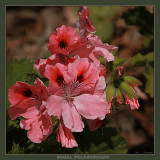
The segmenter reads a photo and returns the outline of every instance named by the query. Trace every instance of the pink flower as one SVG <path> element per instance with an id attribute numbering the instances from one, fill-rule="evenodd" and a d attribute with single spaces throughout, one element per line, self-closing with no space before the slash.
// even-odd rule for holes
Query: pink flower
<path id="1" fill-rule="evenodd" d="M 59 123 L 59 127 L 57 131 L 57 137 L 56 137 L 58 142 L 61 142 L 62 146 L 63 147 L 70 148 L 74 147 L 78 147 L 78 145 L 74 137 L 73 136 L 73 135 L 70 129 L 66 128 L 65 125 L 64 125 L 62 120 L 60 120 Z"/>
<path id="2" fill-rule="evenodd" d="M 57 30 L 57 33 L 53 33 L 49 38 L 49 42 L 48 47 L 49 51 L 53 54 L 64 54 L 66 55 L 71 54 L 75 54 L 75 52 L 85 46 L 86 46 L 86 40 L 82 38 L 80 38 L 78 32 L 73 28 L 72 27 L 63 25 L 59 28 L 55 29 Z"/>
<path id="3" fill-rule="evenodd" d="M 46 68 L 45 75 L 49 80 L 49 86 L 48 88 L 51 95 L 47 102 L 47 106 L 48 112 L 51 115 L 57 116 L 60 120 L 61 115 L 65 126 L 73 132 L 80 132 L 84 129 L 84 125 L 82 121 L 81 116 L 85 117 L 87 119 L 91 119 L 93 120 L 97 118 L 104 119 L 105 115 L 106 106 L 105 101 L 102 97 L 104 93 L 105 88 L 105 84 L 103 85 L 98 85 L 99 87 L 94 94 L 95 89 L 99 79 L 100 79 L 98 70 L 93 63 L 89 63 L 87 58 L 82 58 L 84 59 L 79 59 L 75 61 L 67 67 L 63 65 L 58 63 L 54 66 L 47 65 Z"/>
<path id="4" fill-rule="evenodd" d="M 52 126 L 52 120 L 50 116 L 48 114 L 46 110 L 45 104 L 49 97 L 47 88 L 45 86 L 42 81 L 37 78 L 34 82 L 35 86 L 33 86 L 23 82 L 16 82 L 9 90 L 9 100 L 11 103 L 11 105 L 8 111 L 11 119 L 13 120 L 17 118 L 18 117 L 22 116 L 26 119 L 25 120 L 21 120 L 20 124 L 21 128 L 28 130 L 28 138 L 33 142 L 37 143 L 41 143 L 42 140 L 45 140 L 52 131 L 53 127 Z"/>
<path id="5" fill-rule="evenodd" d="M 67 55 L 61 54 L 55 55 L 57 54 L 54 54 L 47 59 L 38 59 L 34 65 L 35 66 L 37 70 L 39 70 L 41 76 L 44 77 L 45 77 L 44 74 L 46 65 L 48 64 L 49 65 L 53 65 L 53 66 L 57 63 L 62 63 L 60 64 L 68 65 L 68 64 L 73 62 L 78 58 L 76 57 L 72 57 Z"/>
<path id="6" fill-rule="evenodd" d="M 77 20 L 77 27 L 78 27 L 80 32 L 80 36 L 85 37 L 86 37 L 88 33 L 95 33 L 96 31 L 96 30 L 91 21 L 89 18 L 89 10 L 86 6 L 82 6 L 81 8 L 80 6 L 80 9 L 78 13 Z"/>
<path id="7" fill-rule="evenodd" d="M 99 37 L 95 35 L 91 34 L 87 36 L 87 40 L 88 44 L 86 48 L 82 48 L 80 53 L 78 50 L 77 54 L 82 58 L 86 58 L 85 57 L 90 59 L 91 61 L 95 63 L 96 66 L 99 66 L 100 64 L 100 62 L 98 58 L 99 55 L 104 57 L 108 62 L 113 61 L 114 61 L 114 57 L 112 53 L 109 51 L 113 51 L 117 49 L 117 47 L 107 44 L 108 43 L 103 44 Z"/>
<path id="8" fill-rule="evenodd" d="M 47 101 L 48 97 L 49 98 L 48 94 L 48 90 L 47 89 L 44 85 L 42 81 L 37 78 L 35 82 L 35 86 L 30 85 L 24 82 L 21 82 L 17 81 L 16 84 L 12 85 L 9 90 L 8 97 L 10 102 L 12 106 L 11 108 L 13 109 L 14 107 L 15 111 L 14 112 L 10 112 L 11 109 L 9 107 L 9 111 L 11 119 L 16 119 L 18 115 L 18 112 L 22 113 L 22 109 L 24 112 L 28 107 L 35 106 L 37 107 L 42 105 L 42 101 Z"/>

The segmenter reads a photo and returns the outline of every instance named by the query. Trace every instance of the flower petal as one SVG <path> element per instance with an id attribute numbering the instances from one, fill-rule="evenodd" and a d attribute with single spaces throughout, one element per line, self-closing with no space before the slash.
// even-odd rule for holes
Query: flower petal
<path id="1" fill-rule="evenodd" d="M 63 97 L 58 96 L 54 95 L 51 95 L 46 103 L 46 106 L 48 114 L 50 115 L 57 116 L 60 120 L 60 116 L 62 115 L 62 107 L 66 105 L 66 103 Z"/>
<path id="2" fill-rule="evenodd" d="M 56 137 L 58 142 L 61 142 L 62 146 L 63 147 L 70 148 L 74 147 L 78 147 L 78 145 L 74 137 L 73 136 L 72 131 L 65 127 L 65 126 L 61 120 L 59 123 L 59 127 L 57 131 L 57 137 Z"/>
<path id="3" fill-rule="evenodd" d="M 73 102 L 76 107 L 77 111 L 84 117 L 87 119 L 91 119 L 93 120 L 97 118 L 101 119 L 101 120 L 105 118 L 106 106 L 107 108 L 105 101 L 100 97 L 96 95 L 84 94 L 81 95 L 76 97 L 74 97 L 74 101 Z"/>
<path id="4" fill-rule="evenodd" d="M 81 119 L 81 118 L 80 114 L 77 111 L 75 107 L 72 103 L 65 103 L 67 104 L 63 106 L 62 115 L 63 121 L 65 126 L 68 128 L 73 132 L 82 132 L 84 127 L 84 125 Z"/>

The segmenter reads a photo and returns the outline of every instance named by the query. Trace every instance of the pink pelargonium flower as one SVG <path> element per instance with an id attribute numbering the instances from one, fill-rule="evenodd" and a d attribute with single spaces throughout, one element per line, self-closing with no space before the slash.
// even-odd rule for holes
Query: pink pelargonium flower
<path id="1" fill-rule="evenodd" d="M 60 119 L 61 115 L 65 126 L 73 132 L 81 132 L 84 127 L 81 117 L 82 116 L 87 119 L 91 119 L 93 120 L 97 118 L 104 119 L 105 115 L 106 105 L 105 101 L 102 96 L 104 94 L 105 86 L 104 82 L 102 86 L 99 81 L 100 78 L 98 70 L 93 63 L 89 63 L 87 58 L 81 58 L 83 59 L 78 59 L 68 66 L 68 67 L 58 63 L 54 66 L 47 65 L 46 68 L 45 75 L 49 80 L 49 86 L 48 88 L 51 95 L 47 102 L 46 106 L 50 115 L 56 116 Z M 96 85 L 100 87 L 98 89 Z"/>
<path id="2" fill-rule="evenodd" d="M 62 25 L 61 27 L 56 29 L 57 31 L 57 33 L 53 33 L 49 38 L 49 42 L 48 47 L 49 51 L 53 54 L 66 54 L 66 55 L 70 54 L 75 55 L 77 50 L 79 50 L 85 46 L 86 46 L 86 41 L 85 39 L 80 37 L 77 31 L 73 28 L 69 26 Z"/>
<path id="3" fill-rule="evenodd" d="M 69 65 L 67 64 L 72 63 L 77 59 L 76 55 L 75 57 L 72 57 L 67 55 L 61 54 L 55 55 L 57 54 L 55 54 L 51 55 L 48 59 L 38 59 L 34 65 L 35 66 L 37 70 L 39 70 L 41 76 L 44 77 L 45 77 L 44 74 L 46 65 L 48 64 L 49 65 L 53 65 L 53 66 L 57 63 L 62 63 L 60 64 Z"/>
<path id="4" fill-rule="evenodd" d="M 28 130 L 28 138 L 30 138 L 32 142 L 37 143 L 41 143 L 42 140 L 45 140 L 52 131 L 53 127 L 52 126 L 52 120 L 50 116 L 48 114 L 46 110 L 45 104 L 49 97 L 47 88 L 45 86 L 42 81 L 37 78 L 34 82 L 35 86 L 33 86 L 23 82 L 16 82 L 9 90 L 9 100 L 11 103 L 11 105 L 8 110 L 10 118 L 13 120 L 21 116 L 25 118 L 25 120 L 21 120 L 20 124 L 21 128 Z"/>
<path id="5" fill-rule="evenodd" d="M 70 129 L 66 128 L 62 120 L 59 121 L 59 126 L 57 132 L 57 137 L 56 137 L 58 142 L 61 142 L 62 147 L 70 148 L 74 147 L 78 147 L 78 145 L 74 137 L 73 136 L 73 135 Z"/>
<path id="6" fill-rule="evenodd" d="M 81 52 L 76 53 L 82 58 L 85 58 L 86 57 L 93 61 L 97 67 L 98 66 L 100 65 L 100 60 L 99 62 L 98 56 L 103 56 L 108 62 L 113 61 L 114 61 L 114 57 L 112 53 L 110 52 L 116 50 L 117 48 L 117 47 L 110 45 L 106 43 L 103 44 L 99 37 L 95 35 L 91 34 L 87 36 L 87 40 L 88 44 L 86 48 L 82 48 Z"/>
<path id="7" fill-rule="evenodd" d="M 78 27 L 80 32 L 80 36 L 85 37 L 86 37 L 88 33 L 95 33 L 96 31 L 96 30 L 91 21 L 89 17 L 89 9 L 85 6 L 81 6 L 79 12 L 78 11 L 77 22 L 77 27 Z"/>
<path id="8" fill-rule="evenodd" d="M 34 83 L 35 85 L 35 86 L 27 84 L 28 83 L 17 81 L 15 85 L 14 83 L 9 89 L 8 97 L 11 104 L 14 108 L 18 108 L 23 110 L 28 109 L 26 108 L 33 106 L 37 106 L 35 107 L 41 106 L 42 102 L 43 101 L 47 101 L 48 97 L 49 99 L 48 92 L 48 91 L 46 87 L 41 80 L 37 78 Z M 10 113 L 11 118 L 12 119 L 16 119 L 14 118 L 18 115 Z M 17 113 L 18 112 L 13 112 L 13 113 Z M 10 112 L 10 108 L 9 111 Z"/>

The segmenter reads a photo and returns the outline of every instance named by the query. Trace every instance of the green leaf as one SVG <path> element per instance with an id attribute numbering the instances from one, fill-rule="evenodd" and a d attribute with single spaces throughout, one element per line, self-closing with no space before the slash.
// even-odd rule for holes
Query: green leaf
<path id="1" fill-rule="evenodd" d="M 113 61 L 114 67 L 118 67 L 119 66 L 124 62 L 125 62 L 126 59 L 121 57 L 119 58 L 120 57 L 115 57 L 115 60 Z"/>
<path id="2" fill-rule="evenodd" d="M 120 83 L 120 89 L 125 92 L 125 93 L 128 97 L 132 99 L 133 97 L 136 98 L 136 95 L 133 90 L 127 83 L 123 81 L 123 82 Z"/>
<path id="3" fill-rule="evenodd" d="M 148 66 L 147 66 L 145 71 L 144 74 L 147 80 L 145 87 L 145 92 L 149 94 L 153 99 L 154 95 L 154 69 L 153 68 L 149 63 Z"/>
<path id="4" fill-rule="evenodd" d="M 17 145 L 14 141 L 13 143 L 12 150 L 9 152 L 7 153 L 12 154 L 23 154 L 24 152 L 24 148 L 20 148 L 18 143 Z"/>
<path id="5" fill-rule="evenodd" d="M 139 54 L 133 57 L 131 63 L 133 65 L 137 67 L 145 67 L 145 69 L 144 73 L 143 73 L 147 80 L 145 87 L 145 92 L 149 94 L 152 98 L 154 95 L 154 53 L 152 52 L 148 53 L 147 55 L 143 55 Z"/>
<path id="6" fill-rule="evenodd" d="M 109 103 L 111 99 L 113 97 L 114 99 L 116 92 L 116 90 L 113 84 L 110 84 L 106 89 L 106 98 Z"/>
<path id="7" fill-rule="evenodd" d="M 34 80 L 33 77 L 31 78 L 30 79 L 28 75 L 26 74 L 31 73 L 32 73 L 33 69 L 33 63 L 30 62 L 29 59 L 24 59 L 20 61 L 16 59 L 14 59 L 7 65 L 6 76 L 6 95 L 7 93 L 6 97 L 8 97 L 8 90 L 12 85 L 16 83 L 16 81 L 28 82 L 29 84 L 33 84 Z M 7 101 L 7 106 L 6 104 L 7 108 L 8 108 L 10 104 L 8 100 Z"/>
<path id="8" fill-rule="evenodd" d="M 148 64 L 146 63 L 152 63 L 150 62 L 154 61 L 154 56 L 153 52 L 151 52 L 146 55 L 141 55 L 140 53 L 133 57 L 132 56 L 131 64 L 135 66 L 136 67 L 144 67 Z"/>
<path id="9" fill-rule="evenodd" d="M 78 143 L 78 148 L 72 153 L 75 154 L 123 154 L 127 152 L 126 143 L 125 139 L 124 138 L 120 136 L 120 134 L 116 129 L 110 128 L 104 128 L 102 133 L 100 133 L 97 131 L 89 131 L 86 127 L 85 130 L 83 132 L 74 134 L 75 138 L 76 139 Z"/>
<path id="10" fill-rule="evenodd" d="M 139 80 L 134 77 L 129 76 L 125 76 L 124 75 L 123 80 L 130 85 L 131 84 L 133 84 L 142 85 L 142 84 Z"/>

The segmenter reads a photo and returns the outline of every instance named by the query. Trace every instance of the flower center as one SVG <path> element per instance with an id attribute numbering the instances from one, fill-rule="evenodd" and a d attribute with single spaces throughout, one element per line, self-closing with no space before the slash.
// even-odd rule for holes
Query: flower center
<path id="1" fill-rule="evenodd" d="M 59 46 L 62 50 L 63 47 L 65 49 L 67 45 L 63 39 L 59 42 Z"/>

